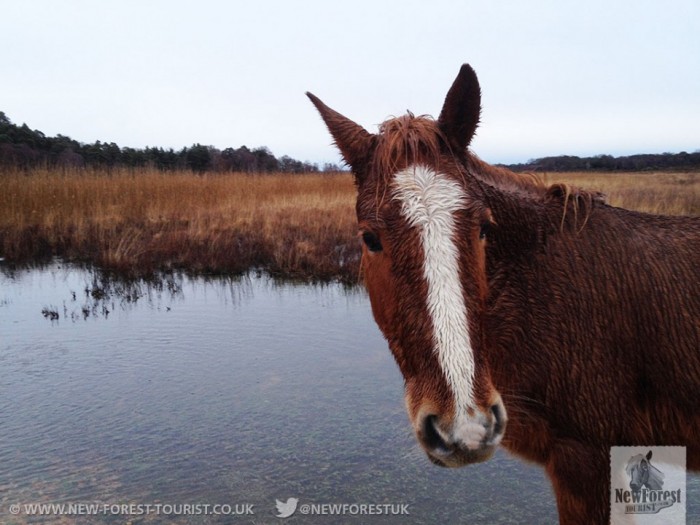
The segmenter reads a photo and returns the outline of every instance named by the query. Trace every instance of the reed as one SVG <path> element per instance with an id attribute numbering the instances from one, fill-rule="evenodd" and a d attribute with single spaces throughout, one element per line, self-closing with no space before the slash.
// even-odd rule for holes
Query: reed
<path id="1" fill-rule="evenodd" d="M 143 275 L 162 270 L 180 269 L 197 273 L 240 273 L 255 269 L 290 278 L 357 282 L 360 255 L 354 209 L 355 189 L 350 174 L 239 174 L 199 175 L 189 172 L 166 173 L 150 169 L 100 171 L 39 169 L 29 173 L 13 170 L 0 171 L 0 256 L 11 262 L 25 262 L 55 256 L 95 264 L 103 268 L 133 275 Z M 666 173 L 622 174 L 560 173 L 542 175 L 547 182 L 564 181 L 606 193 L 611 204 L 650 212 L 700 215 L 700 173 Z"/>
<path id="2" fill-rule="evenodd" d="M 198 273 L 241 273 L 255 268 L 286 277 L 325 280 L 336 278 L 349 281 L 356 278 L 359 263 L 353 202 L 354 187 L 350 174 L 264 175 L 235 174 L 202 176 L 187 172 L 165 173 L 154 170 L 100 172 L 82 171 L 57 172 L 41 170 L 28 174 L 13 172 L 0 174 L 0 255 L 11 261 L 24 261 L 53 256 L 94 263 L 104 268 L 140 276 L 158 270 L 182 269 Z"/>

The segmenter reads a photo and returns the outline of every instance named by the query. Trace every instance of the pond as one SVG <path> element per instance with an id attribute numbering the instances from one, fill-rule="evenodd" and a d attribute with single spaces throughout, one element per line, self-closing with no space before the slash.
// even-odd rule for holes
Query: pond
<path id="1" fill-rule="evenodd" d="M 44 268 L 0 273 L 0 521 L 7 523 L 278 523 L 276 500 L 298 499 L 298 509 L 289 523 L 555 523 L 556 512 L 552 490 L 541 468 L 525 464 L 501 451 L 489 462 L 453 471 L 432 466 L 415 442 L 403 405 L 402 378 L 373 320 L 365 291 L 334 285 L 315 286 L 276 283 L 268 277 L 252 275 L 239 279 L 170 276 L 155 282 L 123 282 L 107 279 L 99 273 L 57 262 Z M 361 506 L 386 515 L 357 515 Z M 55 504 L 60 506 L 39 508 L 33 504 Z M 688 516 L 698 509 L 689 503 Z"/>

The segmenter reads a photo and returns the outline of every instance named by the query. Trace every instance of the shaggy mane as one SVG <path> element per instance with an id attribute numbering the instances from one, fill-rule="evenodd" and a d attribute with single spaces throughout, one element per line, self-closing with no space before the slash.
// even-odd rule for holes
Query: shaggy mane
<path id="1" fill-rule="evenodd" d="M 388 119 L 379 126 L 379 133 L 375 135 L 376 145 L 370 169 L 376 177 L 381 177 L 385 185 L 390 182 L 388 178 L 401 169 L 429 158 L 432 162 L 439 161 L 443 154 L 443 146 L 449 143 L 435 119 L 428 115 L 415 116 L 409 112 L 404 115 Z M 562 207 L 562 230 L 568 216 L 572 218 L 574 227 L 579 230 L 584 227 L 595 203 L 604 202 L 604 197 L 601 193 L 588 191 L 565 183 L 557 183 L 547 186 L 541 177 L 533 173 L 517 173 L 502 167 L 490 165 L 470 152 L 466 156 L 466 172 L 481 182 L 501 190 L 545 202 L 559 202 Z"/>

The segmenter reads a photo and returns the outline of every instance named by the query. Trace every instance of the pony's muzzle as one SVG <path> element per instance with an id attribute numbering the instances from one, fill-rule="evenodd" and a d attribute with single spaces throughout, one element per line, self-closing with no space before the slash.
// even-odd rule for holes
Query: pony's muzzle
<path id="1" fill-rule="evenodd" d="M 441 421 L 440 417 L 435 414 L 420 415 L 417 430 L 418 439 L 431 461 L 438 465 L 448 467 L 458 467 L 473 463 L 485 461 L 493 455 L 504 434 L 507 420 L 505 408 L 499 396 L 496 403 L 490 406 L 488 411 L 475 411 L 473 416 L 463 416 L 446 423 Z"/>

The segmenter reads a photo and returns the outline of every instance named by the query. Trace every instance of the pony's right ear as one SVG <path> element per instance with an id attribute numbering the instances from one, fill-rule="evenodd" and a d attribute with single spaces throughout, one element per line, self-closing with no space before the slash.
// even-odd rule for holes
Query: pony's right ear
<path id="1" fill-rule="evenodd" d="M 475 71 L 467 64 L 463 64 L 447 95 L 437 123 L 449 142 L 454 151 L 460 153 L 465 150 L 473 138 L 479 122 L 481 107 L 481 95 L 479 83 Z"/>
<path id="2" fill-rule="evenodd" d="M 366 131 L 363 127 L 325 105 L 320 99 L 311 93 L 307 92 L 306 94 L 319 112 L 331 134 L 344 159 L 350 166 L 353 170 L 356 176 L 364 171 L 362 168 L 367 161 L 371 146 L 373 135 Z"/>

